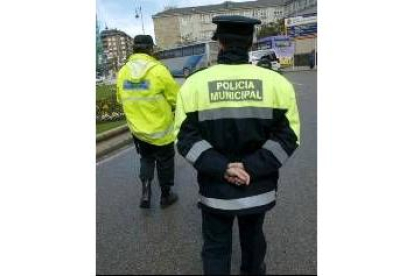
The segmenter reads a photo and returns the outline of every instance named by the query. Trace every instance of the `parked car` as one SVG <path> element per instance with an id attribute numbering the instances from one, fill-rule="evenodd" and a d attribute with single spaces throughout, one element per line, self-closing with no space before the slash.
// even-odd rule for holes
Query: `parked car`
<path id="1" fill-rule="evenodd" d="M 266 68 L 271 69 L 277 71 L 279 71 L 280 67 L 281 67 L 279 58 L 276 55 L 275 51 L 271 49 L 267 49 L 269 50 L 261 50 L 251 51 L 249 54 L 250 61 L 253 65 L 257 65 Z"/>

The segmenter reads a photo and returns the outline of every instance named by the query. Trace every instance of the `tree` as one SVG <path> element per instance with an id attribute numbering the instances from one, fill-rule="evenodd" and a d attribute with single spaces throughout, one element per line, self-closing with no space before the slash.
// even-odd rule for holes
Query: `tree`
<path id="1" fill-rule="evenodd" d="M 275 22 L 272 22 L 262 26 L 258 33 L 258 38 L 266 37 L 268 36 L 272 36 L 283 35 L 285 32 L 284 20 L 282 19 L 279 20 Z"/>
<path id="2" fill-rule="evenodd" d="M 103 47 L 102 42 L 100 38 L 100 30 L 99 23 L 96 16 L 96 73 L 101 73 L 103 69 L 102 62 L 103 64 Z"/>

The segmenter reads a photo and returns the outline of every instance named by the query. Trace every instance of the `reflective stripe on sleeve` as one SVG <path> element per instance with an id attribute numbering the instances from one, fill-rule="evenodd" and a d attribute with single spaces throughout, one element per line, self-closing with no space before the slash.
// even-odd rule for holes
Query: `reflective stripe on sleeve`
<path id="1" fill-rule="evenodd" d="M 201 140 L 201 141 L 196 142 L 191 148 L 185 157 L 190 163 L 195 163 L 196 161 L 203 152 L 211 148 L 212 148 L 211 144 L 209 143 L 205 140 Z"/>
<path id="2" fill-rule="evenodd" d="M 230 108 L 221 108 L 206 110 L 198 111 L 199 121 L 214 120 L 221 119 L 242 119 L 246 118 L 261 119 L 273 119 L 273 109 L 264 107 L 234 107 Z"/>
<path id="3" fill-rule="evenodd" d="M 212 208 L 224 210 L 238 210 L 257 207 L 261 206 L 266 205 L 276 200 L 276 193 L 273 189 L 273 191 L 254 196 L 243 198 L 235 199 L 231 199 L 227 200 L 223 199 L 208 198 L 200 195 L 200 202 L 205 205 Z"/>
<path id="4" fill-rule="evenodd" d="M 287 160 L 289 156 L 288 155 L 286 152 L 278 142 L 271 140 L 267 140 L 262 147 L 272 152 L 272 153 L 279 161 L 282 164 Z"/>
<path id="5" fill-rule="evenodd" d="M 124 103 L 130 101 L 155 101 L 160 99 L 163 98 L 163 95 L 160 94 L 155 96 L 149 97 L 128 97 L 121 99 L 123 104 Z"/>
<path id="6" fill-rule="evenodd" d="M 148 134 L 146 135 L 149 137 L 153 139 L 158 139 L 163 137 L 173 132 L 174 128 L 174 124 L 171 124 L 166 130 L 159 132 Z"/>

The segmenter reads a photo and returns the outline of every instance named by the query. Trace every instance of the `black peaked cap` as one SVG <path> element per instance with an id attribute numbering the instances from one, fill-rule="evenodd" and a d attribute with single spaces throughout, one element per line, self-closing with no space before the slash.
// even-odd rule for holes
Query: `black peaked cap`
<path id="1" fill-rule="evenodd" d="M 149 35 L 138 35 L 134 37 L 134 45 L 154 45 L 154 43 L 152 37 Z"/>
<path id="2" fill-rule="evenodd" d="M 232 36 L 249 37 L 253 36 L 254 29 L 254 25 L 261 24 L 260 20 L 243 16 L 235 15 L 221 15 L 215 16 L 212 20 L 213 24 L 217 24 L 217 28 L 212 38 L 213 40 L 217 40 L 217 36 Z"/>

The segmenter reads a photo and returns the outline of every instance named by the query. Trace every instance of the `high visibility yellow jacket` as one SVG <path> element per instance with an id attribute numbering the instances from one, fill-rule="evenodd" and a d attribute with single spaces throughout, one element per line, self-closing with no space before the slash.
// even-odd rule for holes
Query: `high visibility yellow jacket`
<path id="1" fill-rule="evenodd" d="M 296 103 L 295 93 L 292 84 L 281 75 L 273 71 L 248 64 L 235 65 L 219 64 L 194 74 L 188 78 L 180 90 L 177 101 L 176 115 L 177 146 L 178 152 L 192 164 L 198 172 L 198 177 L 201 208 L 214 212 L 223 212 L 237 214 L 257 213 L 267 211 L 275 205 L 279 169 L 299 145 L 300 129 L 299 115 Z M 241 162 L 252 178 L 249 186 L 238 186 L 228 183 L 224 178 L 228 163 Z"/>
<path id="2" fill-rule="evenodd" d="M 133 54 L 125 65 L 119 70 L 117 81 L 117 97 L 118 101 L 123 107 L 129 129 L 136 138 L 151 144 L 159 146 L 169 144 L 175 140 L 174 129 L 174 111 L 179 86 L 165 66 L 151 56 L 144 54 Z"/>

